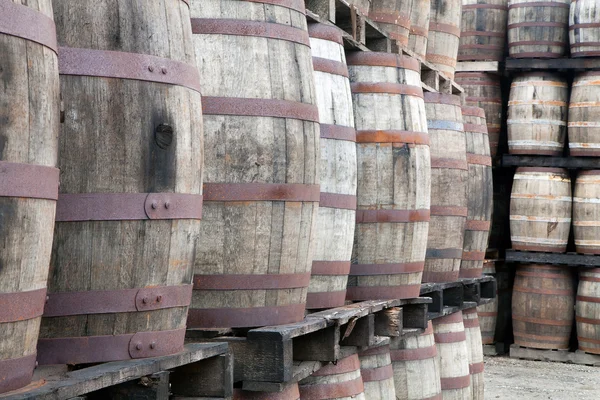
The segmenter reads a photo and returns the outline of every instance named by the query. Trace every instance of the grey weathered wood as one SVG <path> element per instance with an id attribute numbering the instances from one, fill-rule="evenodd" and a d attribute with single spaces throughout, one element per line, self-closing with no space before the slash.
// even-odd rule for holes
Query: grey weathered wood
<path id="1" fill-rule="evenodd" d="M 576 75 L 571 86 L 568 121 L 568 138 L 570 155 L 577 156 L 591 156 L 596 157 L 600 156 L 600 141 L 596 136 L 600 130 L 596 125 L 600 115 L 600 107 L 595 96 L 600 86 L 598 80 L 600 77 L 600 72 L 593 71 Z"/>
<path id="2" fill-rule="evenodd" d="M 322 18 L 330 21 L 334 23 L 336 22 L 335 15 L 335 0 L 305 0 L 306 9 L 311 11 L 318 15 Z"/>
<path id="3" fill-rule="evenodd" d="M 575 308 L 577 337 L 578 337 L 578 349 L 589 353 L 600 354 L 600 349 L 598 325 L 597 316 L 599 305 L 595 300 L 599 297 L 599 284 L 598 279 L 600 275 L 596 270 L 580 271 Z"/>
<path id="4" fill-rule="evenodd" d="M 366 316 L 357 319 L 356 322 L 348 336 L 344 333 L 344 327 L 342 326 L 341 332 L 343 336 L 341 339 L 341 344 L 345 346 L 356 346 L 365 347 L 372 346 L 375 342 L 375 314 L 370 314 Z"/>
<path id="5" fill-rule="evenodd" d="M 502 160 L 502 167 L 516 167 L 520 166 L 539 167 L 554 167 L 570 169 L 595 169 L 600 168 L 600 159 L 593 157 L 576 157 L 572 156 L 566 157 L 536 156 L 533 155 L 529 156 L 514 155 L 504 154 Z"/>
<path id="6" fill-rule="evenodd" d="M 481 3 L 477 0 L 462 0 L 463 8 L 461 22 L 461 35 L 458 56 L 458 60 L 493 60 L 502 61 L 504 57 L 504 53 L 506 40 L 507 18 L 507 0 L 488 0 L 484 3 Z M 468 6 L 478 5 L 476 4 L 485 4 L 487 8 L 468 8 Z"/>
<path id="7" fill-rule="evenodd" d="M 509 262 L 534 263 L 551 264 L 556 264 L 574 267 L 596 267 L 600 266 L 600 256 L 571 253 L 562 254 L 558 253 L 547 253 L 523 251 L 516 251 L 508 249 L 506 252 L 506 261 Z"/>
<path id="8" fill-rule="evenodd" d="M 456 72 L 498 72 L 501 64 L 497 61 L 461 61 L 457 63 Z"/>
<path id="9" fill-rule="evenodd" d="M 506 70 L 512 72 L 522 70 L 567 70 L 582 71 L 600 68 L 600 57 L 594 57 L 590 58 L 570 58 L 548 59 L 523 59 L 507 58 L 505 61 L 505 66 Z"/>
<path id="10" fill-rule="evenodd" d="M 303 361 L 329 361 L 333 362 L 338 360 L 340 348 L 339 344 L 341 339 L 340 334 L 340 328 L 337 326 L 333 326 L 299 337 L 294 340 L 293 359 Z"/>
<path id="11" fill-rule="evenodd" d="M 201 363 L 189 364 L 176 369 L 171 376 L 171 390 L 174 395 L 178 396 L 227 398 L 233 396 L 233 354 L 229 353 L 211 358 Z"/>
<path id="12" fill-rule="evenodd" d="M 448 77 L 452 79 L 454 75 L 457 61 L 460 33 L 462 4 L 460 0 L 431 0 L 430 9 L 430 21 L 426 56 L 427 60 L 435 65 Z M 446 32 L 447 28 L 438 28 L 445 25 L 449 26 L 458 31 L 453 34 Z"/>
<path id="13" fill-rule="evenodd" d="M 323 386 L 336 383 L 342 384 L 342 386 L 337 392 L 336 398 L 344 399 L 349 398 L 360 400 L 365 400 L 367 399 L 362 391 L 354 390 L 355 388 L 349 385 L 343 385 L 346 382 L 350 382 L 358 380 L 362 383 L 360 372 L 360 363 L 356 354 L 355 354 L 339 361 L 346 363 L 350 361 L 350 372 L 339 372 L 338 369 L 341 365 L 340 363 L 336 364 L 330 364 L 322 368 L 312 375 L 299 382 L 301 398 L 315 398 L 308 392 L 311 390 L 318 390 Z"/>
<path id="14" fill-rule="evenodd" d="M 410 18 L 413 7 L 413 0 L 372 0 L 369 12 L 369 16 L 389 35 L 391 39 L 396 41 L 399 46 L 404 47 L 408 46 L 411 22 Z M 377 17 L 380 17 L 380 21 Z"/>
<path id="15" fill-rule="evenodd" d="M 587 171 L 585 172 L 580 172 L 577 177 L 573 197 L 573 233 L 576 251 L 580 253 L 591 254 L 600 254 L 600 241 L 597 240 L 600 232 L 597 222 L 600 218 L 597 205 L 594 201 L 598 198 L 599 189 L 598 180 L 599 175 L 597 171 Z"/>
<path id="16" fill-rule="evenodd" d="M 105 399 L 124 400 L 168 400 L 170 392 L 169 389 L 169 371 L 163 371 L 154 374 L 103 389 L 86 395 L 89 400 L 101 400 Z"/>
<path id="17" fill-rule="evenodd" d="M 588 57 L 600 55 L 600 38 L 597 27 L 584 25 L 597 23 L 597 16 L 600 12 L 600 4 L 592 0 L 579 0 L 571 2 L 569 18 L 569 26 L 575 29 L 569 29 L 569 40 L 571 47 L 571 57 Z M 574 27 L 578 24 L 582 24 L 584 27 Z"/>
<path id="18" fill-rule="evenodd" d="M 420 58 L 425 59 L 426 55 L 430 17 L 431 13 L 430 8 L 430 0 L 413 0 L 413 7 L 411 11 L 411 28 L 409 38 L 408 49 L 417 54 Z"/>
<path id="19" fill-rule="evenodd" d="M 398 337 L 403 329 L 403 309 L 399 307 L 394 307 L 375 314 L 375 327 L 374 331 L 375 335 L 379 336 Z"/>
<path id="20" fill-rule="evenodd" d="M 476 308 L 472 308 L 463 310 L 463 321 L 465 325 L 465 330 L 471 380 L 471 391 L 473 400 L 484 400 L 484 372 L 473 372 L 482 367 L 484 362 L 483 351 L 482 337 Z M 470 327 L 466 325 L 469 324 L 474 325 Z"/>
<path id="21" fill-rule="evenodd" d="M 514 358 L 537 361 L 572 363 L 574 364 L 594 366 L 600 366 L 600 356 L 579 351 L 571 352 L 564 350 L 544 350 L 527 348 L 514 344 L 510 346 L 510 357 Z"/>
<path id="22" fill-rule="evenodd" d="M 364 351 L 358 353 L 360 362 L 361 372 L 364 384 L 364 394 L 367 399 L 380 400 L 396 400 L 395 386 L 394 383 L 393 370 L 389 377 L 384 379 L 380 379 L 368 380 L 368 372 L 383 368 L 388 368 L 392 369 L 390 351 L 390 345 L 389 340 L 379 343 Z"/>

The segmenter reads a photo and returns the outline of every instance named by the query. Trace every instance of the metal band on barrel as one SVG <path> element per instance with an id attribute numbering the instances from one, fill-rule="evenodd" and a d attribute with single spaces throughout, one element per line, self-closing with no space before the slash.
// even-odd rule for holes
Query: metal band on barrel
<path id="1" fill-rule="evenodd" d="M 476 374 L 483 373 L 484 371 L 484 362 L 479 362 L 481 363 L 470 364 L 469 367 L 469 372 L 471 375 Z"/>
<path id="2" fill-rule="evenodd" d="M 467 376 L 443 378 L 445 377 L 440 378 L 441 382 L 441 386 L 442 390 L 448 390 L 461 389 L 469 387 L 471 380 L 470 375 L 465 375 Z"/>
<path id="3" fill-rule="evenodd" d="M 448 258 L 461 259 L 462 257 L 462 249 L 454 248 L 441 249 L 431 248 L 426 249 L 426 258 L 431 259 L 437 258 L 442 259 Z M 425 273 L 432 274 L 445 274 L 446 272 L 429 271 L 425 271 Z M 458 271 L 452 271 L 451 274 L 458 274 Z"/>
<path id="4" fill-rule="evenodd" d="M 373 347 L 363 351 L 358 352 L 359 356 L 360 357 L 369 356 L 380 355 L 384 355 L 391 352 L 390 347 L 389 345 L 383 345 L 381 346 Z"/>
<path id="5" fill-rule="evenodd" d="M 341 374 L 348 373 L 360 370 L 360 363 L 359 358 L 357 354 L 353 354 L 340 360 L 338 360 L 336 364 L 330 364 L 323 367 L 314 372 L 311 376 L 325 376 Z"/>
<path id="6" fill-rule="evenodd" d="M 0 197 L 18 197 L 54 200 L 58 200 L 59 176 L 59 171 L 57 168 L 38 165 L 0 161 Z"/>
<path id="7" fill-rule="evenodd" d="M 460 28 L 459 26 L 449 24 L 437 23 L 432 22 L 429 26 L 429 31 L 440 32 L 446 33 L 457 37 L 460 38 L 461 33 Z"/>
<path id="8" fill-rule="evenodd" d="M 356 210 L 357 206 L 357 197 L 354 195 L 348 195 L 333 193 L 329 193 L 321 192 L 320 196 L 320 200 L 319 207 L 323 207 L 341 209 L 352 210 Z"/>
<path id="9" fill-rule="evenodd" d="M 345 141 L 356 142 L 356 132 L 354 128 L 345 126 L 329 124 L 320 124 L 320 138 L 323 139 L 341 140 Z"/>
<path id="10" fill-rule="evenodd" d="M 320 199 L 320 185 L 291 184 L 243 183 L 230 184 L 221 183 L 204 183 L 204 201 L 227 202 L 250 201 L 279 201 L 302 202 L 318 202 Z"/>
<path id="11" fill-rule="evenodd" d="M 408 361 L 423 360 L 433 358 L 437 356 L 437 348 L 435 345 L 428 347 L 423 348 L 411 349 L 391 350 L 390 354 L 392 362 L 401 361 Z"/>
<path id="12" fill-rule="evenodd" d="M 356 139 L 357 143 L 401 143 L 425 145 L 431 144 L 428 133 L 398 130 L 358 130 L 356 133 Z"/>
<path id="13" fill-rule="evenodd" d="M 195 290 L 262 290 L 285 289 L 303 288 L 308 286 L 310 281 L 310 271 L 309 273 L 299 274 L 238 274 L 204 275 L 198 274 L 193 276 L 193 286 Z"/>
<path id="14" fill-rule="evenodd" d="M 391 286 L 349 286 L 347 289 L 347 300 L 364 300 L 376 298 L 379 299 L 405 299 L 418 297 L 420 292 L 420 283 L 415 284 L 411 284 Z"/>
<path id="15" fill-rule="evenodd" d="M 330 292 L 311 292 L 307 293 L 306 306 L 307 309 L 316 309 L 331 308 L 340 307 L 345 304 L 346 294 L 346 289 L 340 291 Z"/>
<path id="16" fill-rule="evenodd" d="M 402 27 L 408 30 L 410 28 L 411 22 L 410 16 L 400 13 L 396 10 L 391 10 L 387 11 L 383 10 L 384 11 L 370 11 L 368 17 L 372 20 L 376 22 L 380 22 L 393 25 L 397 25 Z"/>
<path id="17" fill-rule="evenodd" d="M 354 82 L 356 83 L 351 83 L 351 89 L 352 93 L 379 94 L 392 94 L 413 96 L 414 97 L 423 98 L 423 92 L 421 87 L 395 83 L 382 82 L 374 83 Z"/>
<path id="18" fill-rule="evenodd" d="M 520 8 L 529 7 L 560 7 L 568 9 L 570 8 L 570 4 L 550 1 L 536 1 L 534 2 L 526 2 L 522 3 L 510 4 L 508 5 L 508 9 Z"/>
<path id="19" fill-rule="evenodd" d="M 304 14 L 305 12 L 305 6 L 303 0 L 246 0 L 251 2 L 267 4 L 280 6 L 286 8 L 288 8 L 300 12 Z"/>
<path id="20" fill-rule="evenodd" d="M 364 392 L 364 387 L 362 378 L 360 376 L 354 380 L 336 383 L 324 384 L 317 384 L 302 386 L 299 387 L 300 394 L 300 398 L 313 399 L 326 399 L 349 398 L 353 397 Z"/>
<path id="21" fill-rule="evenodd" d="M 427 120 L 428 129 L 445 130 L 450 130 L 460 132 L 465 132 L 464 125 L 462 122 L 443 120 Z"/>
<path id="22" fill-rule="evenodd" d="M 467 153 L 467 163 L 470 165 L 476 165 L 491 166 L 492 164 L 492 159 L 490 156 Z"/>
<path id="23" fill-rule="evenodd" d="M 478 318 L 473 318 L 471 319 L 463 319 L 463 323 L 465 328 L 479 328 L 480 326 Z M 465 314 L 467 313 L 462 313 Z"/>
<path id="24" fill-rule="evenodd" d="M 420 73 L 420 64 L 418 60 L 412 57 L 389 53 L 375 52 L 352 52 L 347 55 L 347 64 L 353 66 L 368 66 L 391 67 L 413 70 Z"/>
<path id="25" fill-rule="evenodd" d="M 268 392 L 270 393 L 263 392 L 245 391 L 241 389 L 233 388 L 233 399 L 240 400 L 281 400 L 300 399 L 300 394 L 298 385 L 294 384 L 291 384 L 286 386 L 284 390 L 280 392 Z"/>
<path id="26" fill-rule="evenodd" d="M 31 381 L 34 369 L 36 365 L 36 359 L 37 355 L 35 353 L 30 355 L 18 358 L 10 359 L 0 360 L 0 393 L 4 393 L 8 391 L 19 389 L 29 384 Z"/>
<path id="27" fill-rule="evenodd" d="M 428 222 L 430 219 L 430 210 L 427 209 L 423 210 L 356 210 L 356 223 L 391 223 L 414 222 Z"/>
<path id="28" fill-rule="evenodd" d="M 462 323 L 463 319 L 462 312 L 457 312 L 459 313 L 455 313 L 436 319 L 433 324 L 437 326 L 445 324 Z M 434 332 L 435 336 L 439 335 Z"/>
<path id="29" fill-rule="evenodd" d="M 443 158 L 439 158 L 431 157 L 431 168 L 440 169 L 447 169 L 468 170 L 468 165 L 467 160 L 463 160 Z"/>
<path id="30" fill-rule="evenodd" d="M 223 97 L 216 97 L 204 96 L 202 99 L 203 115 L 220 115 L 243 116 L 286 118 L 304 120 L 308 121 L 319 122 L 319 118 L 318 109 L 315 105 L 284 100 L 270 99 L 233 98 Z"/>
<path id="31" fill-rule="evenodd" d="M 56 29 L 53 19 L 27 6 L 15 3 L 11 1 L 4 1 L 0 3 L 0 33 L 18 37 L 30 41 L 38 43 L 52 50 L 56 53 L 58 52 Z"/>
<path id="32" fill-rule="evenodd" d="M 279 325 L 293 323 L 303 319 L 305 312 L 305 303 L 294 304 L 281 306 L 261 307 L 235 308 L 190 308 L 188 315 L 187 324 L 190 328 L 198 327 L 207 328 L 248 327 Z"/>
<path id="33" fill-rule="evenodd" d="M 454 105 L 462 108 L 461 103 L 460 96 L 447 94 L 439 93 L 428 92 L 424 94 L 424 98 L 426 103 L 432 103 L 439 104 Z"/>
<path id="34" fill-rule="evenodd" d="M 328 276 L 347 275 L 349 274 L 351 266 L 351 261 L 326 261 L 314 260 L 312 263 L 312 269 L 311 271 L 312 275 L 324 275 Z"/>
<path id="35" fill-rule="evenodd" d="M 464 130 L 466 132 L 488 134 L 487 125 L 485 124 L 465 124 L 467 123 L 463 124 Z"/>
<path id="36" fill-rule="evenodd" d="M 393 379 L 393 368 L 391 364 L 389 364 L 382 367 L 375 368 L 361 369 L 361 374 L 364 382 L 372 382 L 381 381 L 389 379 Z"/>
<path id="37" fill-rule="evenodd" d="M 483 261 L 485 258 L 485 251 L 463 251 L 462 256 L 463 257 L 461 257 L 463 261 Z"/>
<path id="38" fill-rule="evenodd" d="M 476 231 L 489 231 L 489 230 L 491 226 L 491 221 L 470 220 L 466 220 L 465 230 Z"/>
<path id="39" fill-rule="evenodd" d="M 312 58 L 313 63 L 313 67 L 314 71 L 322 72 L 345 77 L 347 78 L 349 75 L 347 65 L 341 62 L 323 58 L 317 57 Z"/>
<path id="40" fill-rule="evenodd" d="M 412 273 L 422 272 L 424 268 L 424 261 L 418 261 L 420 262 L 398 263 L 366 264 L 352 264 L 350 270 L 349 274 L 353 276 L 364 276 L 405 274 Z"/>
<path id="41" fill-rule="evenodd" d="M 309 37 L 312 38 L 330 41 L 338 44 L 343 46 L 343 30 L 342 30 L 336 26 L 331 26 L 320 23 L 308 23 L 308 29 Z"/>
<path id="42" fill-rule="evenodd" d="M 0 323 L 6 323 L 29 320 L 34 318 L 41 317 L 43 312 L 47 292 L 46 288 L 36 290 L 10 293 L 0 293 Z"/>
<path id="43" fill-rule="evenodd" d="M 201 87 L 199 72 L 196 66 L 179 61 L 145 54 L 78 48 L 60 47 L 58 55 L 59 67 L 59 74 L 63 75 L 86 76 L 127 79 L 176 85 L 184 87 L 200 92 Z"/>
<path id="44" fill-rule="evenodd" d="M 509 8 L 505 5 L 487 4 L 464 4 L 466 5 L 462 5 L 462 10 L 479 9 L 495 9 L 503 11 L 507 11 L 508 9 Z"/>

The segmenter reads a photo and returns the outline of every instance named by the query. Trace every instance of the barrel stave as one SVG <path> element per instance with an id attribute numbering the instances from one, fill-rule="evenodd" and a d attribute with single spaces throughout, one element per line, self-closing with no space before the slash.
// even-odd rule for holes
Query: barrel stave
<path id="1" fill-rule="evenodd" d="M 431 0 L 430 9 L 430 20 L 427 44 L 427 50 L 426 59 L 430 62 L 438 67 L 441 72 L 453 80 L 456 67 L 461 30 L 461 20 L 462 0 Z"/>
<path id="2" fill-rule="evenodd" d="M 600 56 L 600 38 L 598 28 L 598 16 L 600 12 L 600 5 L 594 0 L 576 0 L 571 2 L 569 20 L 569 38 L 571 50 L 571 57 L 591 57 Z"/>
<path id="3" fill-rule="evenodd" d="M 458 57 L 458 61 L 503 61 L 504 56 L 506 31 L 508 10 L 507 5 L 507 0 L 486 0 L 482 2 L 479 0 L 462 0 L 461 34 Z"/>
<path id="4" fill-rule="evenodd" d="M 600 182 L 600 171 L 596 170 L 592 170 L 579 173 L 576 181 L 573 200 L 573 228 L 576 252 L 586 254 L 596 254 L 600 253 L 600 244 L 596 239 L 600 233 L 600 228 L 597 223 L 599 217 L 597 203 L 600 196 L 597 192 Z"/>
<path id="5" fill-rule="evenodd" d="M 594 71 L 578 74 L 574 80 L 572 87 L 569 106 L 568 117 L 568 136 L 570 155 L 575 156 L 600 156 L 600 141 L 598 138 L 600 134 L 600 97 L 598 89 L 600 82 L 600 72 Z"/>
<path id="6" fill-rule="evenodd" d="M 408 49 L 414 52 L 418 56 L 424 59 L 426 58 L 429 29 L 430 15 L 431 15 L 430 4 L 431 0 L 413 0 L 413 4 L 410 17 L 411 21 L 408 45 Z"/>
<path id="7" fill-rule="evenodd" d="M 600 309 L 599 305 L 600 301 L 600 269 L 591 269 L 589 270 L 581 271 L 579 275 L 579 283 L 575 305 L 576 326 L 578 343 L 579 350 L 589 353 L 596 354 L 600 354 Z"/>

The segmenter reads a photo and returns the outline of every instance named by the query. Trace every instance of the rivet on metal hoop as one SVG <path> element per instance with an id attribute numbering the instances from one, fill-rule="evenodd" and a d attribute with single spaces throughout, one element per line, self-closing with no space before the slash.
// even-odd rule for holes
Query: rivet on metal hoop
<path id="1" fill-rule="evenodd" d="M 155 349 L 156 347 L 156 343 L 154 342 L 152 342 L 149 347 L 151 348 L 149 349 Z"/>
<path id="2" fill-rule="evenodd" d="M 151 205 L 152 209 L 156 209 L 158 205 L 159 204 L 155 201 L 153 201 Z"/>
<path id="3" fill-rule="evenodd" d="M 154 67 L 152 66 L 148 66 L 148 70 L 151 72 L 155 71 L 154 70 Z"/>
<path id="4" fill-rule="evenodd" d="M 162 67 L 161 70 L 162 74 L 166 74 L 165 75 L 167 74 L 167 69 L 166 67 Z"/>
<path id="5" fill-rule="evenodd" d="M 135 350 L 140 350 L 142 349 L 142 345 L 141 343 L 137 343 L 135 348 L 137 349 Z"/>

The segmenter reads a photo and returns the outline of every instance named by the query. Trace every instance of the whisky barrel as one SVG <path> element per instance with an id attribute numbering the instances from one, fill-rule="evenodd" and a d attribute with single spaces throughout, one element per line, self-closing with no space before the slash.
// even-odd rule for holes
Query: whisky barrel
<path id="1" fill-rule="evenodd" d="M 398 45 L 404 48 L 408 46 L 411 23 L 411 16 L 414 0 L 373 0 L 369 12 L 369 18 L 376 22 L 388 34 L 390 38 L 397 41 Z"/>
<path id="2" fill-rule="evenodd" d="M 514 79 L 511 85 L 508 107 L 508 117 L 507 124 L 509 153 L 514 154 L 562 155 L 567 131 L 567 118 L 569 95 L 569 87 L 566 79 L 557 74 L 542 72 L 533 72 L 531 73 L 524 73 Z"/>
<path id="3" fill-rule="evenodd" d="M 589 171 L 581 171 L 576 180 L 573 198 L 573 230 L 576 249 L 577 253 L 590 254 L 600 254 L 600 240 L 598 240 L 600 233 L 600 210 L 598 206 L 600 202 L 600 170 L 591 170 Z"/>
<path id="4" fill-rule="evenodd" d="M 462 8 L 461 33 L 458 56 L 458 61 L 503 61 L 505 48 L 507 19 L 508 10 L 507 5 L 507 0 L 462 0 Z"/>
<path id="5" fill-rule="evenodd" d="M 233 0 L 210 0 L 191 2 L 193 40 L 203 87 L 203 109 L 206 148 L 214 149 L 205 156 L 204 217 L 195 253 L 194 292 L 188 322 L 190 328 L 251 327 L 292 323 L 303 319 L 312 263 L 312 243 L 316 234 L 315 224 L 320 196 L 318 162 L 320 155 L 318 114 L 308 31 L 302 2 L 291 0 L 280 1 L 262 0 L 241 3 Z"/>
<path id="6" fill-rule="evenodd" d="M 0 238 L 2 245 L 0 252 L 0 394 L 30 384 L 36 360 L 36 347 L 42 313 L 46 297 L 46 285 L 52 245 L 53 229 L 58 188 L 59 172 L 56 168 L 59 124 L 59 84 L 56 35 L 51 0 L 41 0 L 34 2 L 0 1 L 0 80 L 2 84 L 0 99 Z"/>
<path id="7" fill-rule="evenodd" d="M 431 146 L 431 218 L 427 244 L 426 259 L 422 282 L 449 282 L 458 280 L 463 248 L 466 218 L 468 214 L 467 199 L 468 171 L 465 134 L 464 130 L 460 98 L 454 95 L 434 93 L 425 93 L 425 100 Z"/>
<path id="8" fill-rule="evenodd" d="M 570 5 L 569 28 L 569 38 L 571 53 L 571 57 L 593 57 L 600 56 L 600 22 L 598 18 L 600 14 L 600 3 L 595 0 L 572 0 Z"/>
<path id="9" fill-rule="evenodd" d="M 484 110 L 477 107 L 463 106 L 462 111 L 466 141 L 468 172 L 467 196 L 468 212 L 465 228 L 462 258 L 460 269 L 460 278 L 473 278 L 481 276 L 488 240 L 491 221 L 493 194 L 491 159 L 489 149 L 489 142 Z"/>
<path id="10" fill-rule="evenodd" d="M 517 169 L 514 179 L 511 195 L 510 210 L 510 229 L 512 246 L 513 250 L 522 250 L 548 252 L 565 252 L 567 244 L 571 222 L 572 197 L 571 192 L 571 181 L 566 170 L 558 168 L 544 168 L 522 167 Z"/>
<path id="11" fill-rule="evenodd" d="M 357 353 L 340 360 L 335 364 L 328 365 L 318 370 L 308 377 L 299 382 L 300 398 L 308 400 L 341 399 L 349 399 L 366 400 L 364 389 L 363 381 L 360 370 L 360 363 Z"/>
<path id="12" fill-rule="evenodd" d="M 437 66 L 441 72 L 445 74 L 448 78 L 454 78 L 457 60 L 459 43 L 461 34 L 461 14 L 462 0 L 430 0 L 430 18 L 427 48 L 426 60 Z"/>
<path id="13" fill-rule="evenodd" d="M 500 76 L 489 73 L 480 73 L 466 72 L 466 73 L 456 73 L 456 82 L 464 88 L 466 96 L 466 105 L 479 107 L 485 110 L 490 146 L 490 153 L 493 158 L 497 153 L 502 120 L 502 97 Z"/>
<path id="14" fill-rule="evenodd" d="M 557 58 L 564 55 L 568 44 L 568 31 L 570 0 L 555 0 L 551 1 L 531 0 L 508 0 L 508 43 L 510 58 Z"/>
<path id="15" fill-rule="evenodd" d="M 199 77 L 194 63 L 188 4 L 182 0 L 130 1 L 127 7 L 114 7 L 113 1 L 103 0 L 91 3 L 72 0 L 53 1 L 59 45 L 59 69 L 64 117 L 59 138 L 61 181 L 48 289 L 49 297 L 45 307 L 38 350 L 39 364 L 67 364 L 92 363 L 172 354 L 182 350 L 188 309 L 192 292 L 191 280 L 193 265 L 194 245 L 199 229 L 202 206 L 202 169 L 203 149 L 201 103 Z"/>
<path id="16" fill-rule="evenodd" d="M 469 309 L 463 310 L 463 321 L 466 337 L 469 362 L 469 369 L 471 380 L 471 390 L 473 400 L 484 400 L 484 362 L 483 351 L 482 334 L 480 328 L 480 323 L 478 318 L 477 307 Z"/>
<path id="17" fill-rule="evenodd" d="M 381 400 L 396 400 L 396 395 L 394 381 L 394 375 L 390 355 L 390 346 L 387 342 L 386 344 L 375 346 L 367 350 L 362 351 L 358 353 L 361 369 L 361 374 L 364 384 L 364 394 L 366 399 Z"/>
<path id="18" fill-rule="evenodd" d="M 358 175 L 358 203 L 353 258 L 347 292 L 347 300 L 362 300 L 418 297 L 424 263 L 429 219 L 430 189 L 430 163 L 429 142 L 418 60 L 405 56 L 371 52 L 357 52 L 348 57 L 357 139 Z"/>
<path id="19" fill-rule="evenodd" d="M 578 344 L 579 350 L 589 353 L 600 354 L 600 269 L 596 268 L 594 269 L 587 269 L 579 273 L 579 283 L 575 305 L 576 324 Z"/>
<path id="20" fill-rule="evenodd" d="M 568 116 L 568 136 L 570 155 L 575 156 L 592 156 L 596 157 L 600 156 L 600 98 L 597 96 L 600 89 L 600 71 L 592 71 L 578 74 L 574 80 L 571 92 Z"/>
<path id="21" fill-rule="evenodd" d="M 570 336 L 574 318 L 575 290 L 571 274 L 568 267 L 560 267 L 549 265 L 525 264 L 517 267 L 513 289 L 512 306 L 513 334 L 516 344 L 525 347 L 544 349 L 568 349 Z"/>
<path id="22" fill-rule="evenodd" d="M 423 59 L 426 58 L 429 29 L 430 15 L 431 14 L 430 7 L 430 0 L 413 0 L 410 18 L 410 26 L 409 39 L 407 48 Z"/>
<path id="23" fill-rule="evenodd" d="M 482 340 L 482 344 L 493 344 L 495 335 L 496 326 L 498 311 L 498 296 L 496 295 L 492 302 L 478 306 L 477 309 L 481 332 Z M 483 267 L 483 275 L 487 274 L 494 275 L 496 271 L 495 268 L 495 262 L 490 260 L 485 260 Z"/>
<path id="24" fill-rule="evenodd" d="M 314 246 L 311 280 L 308 290 L 306 307 L 309 309 L 338 307 L 344 305 L 354 237 L 356 207 L 357 169 L 354 120 L 350 87 L 341 30 L 321 24 L 309 24 L 309 31 L 313 60 L 317 104 L 319 108 L 320 130 L 320 184 L 321 196 L 316 227 L 317 231 Z"/>
<path id="25" fill-rule="evenodd" d="M 440 366 L 433 334 L 433 326 L 429 320 L 427 329 L 419 336 L 392 338 L 390 344 L 396 394 L 397 400 L 424 400 L 441 398 Z"/>
<path id="26" fill-rule="evenodd" d="M 283 391 L 279 392 L 262 392 L 248 391 L 240 389 L 233 389 L 233 400 L 300 400 L 300 395 L 298 386 L 297 382 L 293 384 L 289 384 Z"/>
<path id="27" fill-rule="evenodd" d="M 444 317 L 438 318 L 433 321 L 434 336 L 440 362 L 440 369 L 442 398 L 461 400 L 472 400 L 471 383 L 469 365 L 469 361 L 465 330 L 463 322 L 463 313 L 460 311 Z"/>

